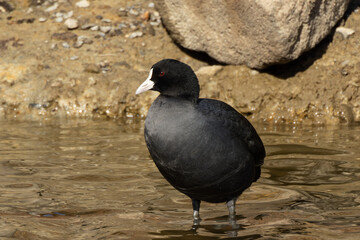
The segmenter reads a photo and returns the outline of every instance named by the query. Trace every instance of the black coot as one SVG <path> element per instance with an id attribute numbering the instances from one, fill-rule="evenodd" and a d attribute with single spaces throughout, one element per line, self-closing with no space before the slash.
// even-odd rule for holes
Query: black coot
<path id="1" fill-rule="evenodd" d="M 192 199 L 194 214 L 194 223 L 199 222 L 200 201 L 205 201 L 215 203 L 226 202 L 229 210 L 230 219 L 235 219 L 235 202 L 241 193 L 260 177 L 261 170 L 260 168 L 264 161 L 265 151 L 263 144 L 255 129 L 247 119 L 226 103 L 216 100 L 199 98 L 199 87 L 198 80 L 194 72 L 188 65 L 173 59 L 165 59 L 155 64 L 151 69 L 148 78 L 137 89 L 136 94 L 151 90 L 161 92 L 150 108 L 145 123 L 145 139 L 149 152 L 160 172 L 172 186 Z"/>

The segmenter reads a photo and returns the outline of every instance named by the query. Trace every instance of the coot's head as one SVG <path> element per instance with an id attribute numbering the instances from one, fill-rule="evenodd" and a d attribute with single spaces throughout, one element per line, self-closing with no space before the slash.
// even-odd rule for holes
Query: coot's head
<path id="1" fill-rule="evenodd" d="M 149 90 L 159 91 L 162 95 L 185 98 L 194 101 L 198 100 L 199 94 L 199 86 L 197 77 L 193 71 L 190 66 L 179 61 L 172 59 L 164 59 L 153 65 L 151 69 L 148 77 L 139 87 L 136 91 L 136 95 Z"/>

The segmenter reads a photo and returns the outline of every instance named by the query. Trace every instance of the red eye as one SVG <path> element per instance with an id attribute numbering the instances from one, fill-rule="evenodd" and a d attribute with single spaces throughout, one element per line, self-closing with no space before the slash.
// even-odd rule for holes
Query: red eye
<path id="1" fill-rule="evenodd" d="M 160 72 L 159 76 L 161 77 L 165 75 L 165 73 L 164 72 Z"/>

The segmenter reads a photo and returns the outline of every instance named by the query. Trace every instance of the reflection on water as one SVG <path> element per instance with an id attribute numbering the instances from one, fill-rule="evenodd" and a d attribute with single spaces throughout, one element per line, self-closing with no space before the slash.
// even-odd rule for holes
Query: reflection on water
<path id="1" fill-rule="evenodd" d="M 126 122 L 94 121 L 28 122 L 0 122 L 0 238 L 40 239 L 223 239 L 235 237 L 239 239 L 340 239 L 358 239 L 360 232 L 360 126 L 344 127 L 293 127 L 289 126 L 273 127 L 256 125 L 264 141 L 268 155 L 263 170 L 262 178 L 240 197 L 237 208 L 238 219 L 236 228 L 228 223 L 226 204 L 203 204 L 201 209 L 202 223 L 197 229 L 192 229 L 192 209 L 190 200 L 175 190 L 161 177 L 149 156 L 143 138 L 141 121 Z"/>

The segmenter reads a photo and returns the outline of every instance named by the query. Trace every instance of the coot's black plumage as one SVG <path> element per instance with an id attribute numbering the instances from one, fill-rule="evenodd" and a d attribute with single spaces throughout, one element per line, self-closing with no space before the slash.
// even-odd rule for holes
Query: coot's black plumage
<path id="1" fill-rule="evenodd" d="M 200 200 L 215 203 L 222 202 L 227 202 L 231 218 L 235 216 L 235 201 L 239 195 L 260 177 L 261 169 L 265 155 L 265 151 L 262 141 L 249 121 L 228 104 L 217 100 L 199 98 L 199 85 L 196 75 L 188 65 L 172 59 L 165 59 L 153 65 L 146 81 L 137 89 L 136 94 L 149 90 L 160 91 L 159 95 L 150 108 L 145 123 L 145 138 L 149 152 L 159 170 L 171 185 L 192 199 L 195 222 L 199 219 Z"/>

